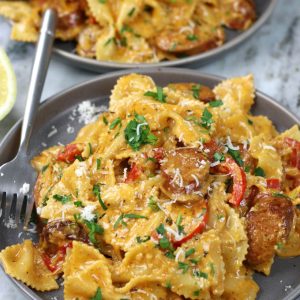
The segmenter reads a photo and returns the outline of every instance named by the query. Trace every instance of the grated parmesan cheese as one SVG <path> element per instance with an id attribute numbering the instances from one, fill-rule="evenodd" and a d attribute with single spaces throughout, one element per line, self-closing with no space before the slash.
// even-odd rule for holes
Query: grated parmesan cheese
<path id="1" fill-rule="evenodd" d="M 82 218 L 88 221 L 92 221 L 95 217 L 95 214 L 93 213 L 96 208 L 96 206 L 94 205 L 87 205 L 87 206 L 83 208 L 81 215 Z"/>
<path id="2" fill-rule="evenodd" d="M 69 134 L 73 134 L 75 131 L 74 127 L 73 127 L 69 124 L 67 124 L 67 133 Z"/>
<path id="3" fill-rule="evenodd" d="M 227 136 L 227 145 L 229 149 L 234 150 L 239 150 L 239 147 L 237 146 L 233 146 L 230 136 Z"/>
<path id="4" fill-rule="evenodd" d="M 54 126 L 50 127 L 53 129 L 49 132 L 47 137 L 49 138 L 56 134 L 57 134 L 58 131 L 56 127 Z"/>
<path id="5" fill-rule="evenodd" d="M 29 184 L 25 182 L 21 188 L 20 188 L 19 192 L 25 195 L 26 193 L 27 195 L 30 189 L 30 184 Z"/>
<path id="6" fill-rule="evenodd" d="M 178 250 L 176 254 L 175 259 L 176 262 L 180 261 L 180 257 L 182 256 L 185 257 L 185 253 L 183 249 L 182 248 L 178 248 Z"/>
<path id="7" fill-rule="evenodd" d="M 75 115 L 77 111 L 79 114 L 78 122 L 81 123 L 88 124 L 97 120 L 98 114 L 107 110 L 107 106 L 103 105 L 97 107 L 89 101 L 84 101 L 79 104 L 75 113 Z"/>

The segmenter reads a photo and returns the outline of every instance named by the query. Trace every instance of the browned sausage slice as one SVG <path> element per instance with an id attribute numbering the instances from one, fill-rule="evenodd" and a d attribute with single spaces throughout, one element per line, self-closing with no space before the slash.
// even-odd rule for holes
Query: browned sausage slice
<path id="1" fill-rule="evenodd" d="M 210 165 L 204 155 L 194 148 L 177 148 L 177 149 L 166 152 L 163 160 L 161 160 L 161 168 L 162 174 L 164 178 L 164 187 L 170 192 L 179 194 L 183 193 L 187 193 L 187 194 L 200 189 L 203 183 L 207 177 L 209 173 L 209 167 Z"/>
<path id="2" fill-rule="evenodd" d="M 269 194 L 260 194 L 254 200 L 255 204 L 251 209 L 246 216 L 247 224 L 247 231 L 249 246 L 247 257 L 247 261 L 249 264 L 255 266 L 267 262 L 272 259 L 275 253 L 275 248 L 276 244 L 286 240 L 292 228 L 294 216 L 295 212 L 292 203 L 289 199 L 282 197 L 275 197 Z"/>

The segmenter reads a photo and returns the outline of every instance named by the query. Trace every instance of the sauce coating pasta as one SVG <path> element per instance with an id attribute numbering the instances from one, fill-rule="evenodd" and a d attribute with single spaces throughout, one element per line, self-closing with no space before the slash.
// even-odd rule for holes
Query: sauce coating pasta
<path id="1" fill-rule="evenodd" d="M 130 74 L 120 78 L 112 91 L 108 112 L 101 114 L 96 121 L 82 128 L 73 142 L 65 146 L 55 146 L 45 150 L 31 161 L 38 174 L 34 195 L 42 227 L 38 245 L 29 241 L 6 248 L 0 254 L 0 259 L 7 273 L 40 291 L 57 290 L 56 278 L 64 276 L 64 299 L 255 299 L 259 289 L 252 277 L 254 270 L 269 275 L 275 254 L 285 257 L 300 255 L 299 211 L 296 206 L 300 200 L 299 178 L 300 174 L 300 132 L 297 125 L 282 133 L 277 132 L 270 120 L 263 116 L 254 116 L 249 111 L 254 102 L 254 86 L 252 75 L 222 81 L 213 90 L 198 83 L 173 83 L 165 87 L 158 87 L 149 76 Z"/>

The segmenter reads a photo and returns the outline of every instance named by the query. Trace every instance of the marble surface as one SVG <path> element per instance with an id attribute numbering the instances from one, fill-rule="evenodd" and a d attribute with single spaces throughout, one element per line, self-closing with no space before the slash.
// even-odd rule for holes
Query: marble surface
<path id="1" fill-rule="evenodd" d="M 273 97 L 294 113 L 300 117 L 300 0 L 278 0 L 278 4 L 271 18 L 255 35 L 233 52 L 229 53 L 224 57 L 202 67 L 199 71 L 228 77 L 253 73 L 255 78 L 257 88 Z M 18 88 L 18 93 L 16 105 L 8 117 L 0 122 L 0 142 L 8 130 L 23 114 L 34 49 L 32 45 L 9 41 L 10 25 L 6 20 L 0 18 L 0 46 L 6 49 L 12 61 L 17 76 Z M 66 64 L 55 57 L 51 62 L 42 98 L 43 100 L 56 93 L 75 84 L 95 77 L 97 74 L 75 68 Z M 26 299 L 0 271 L 0 299 L 13 300 L 21 300 Z"/>

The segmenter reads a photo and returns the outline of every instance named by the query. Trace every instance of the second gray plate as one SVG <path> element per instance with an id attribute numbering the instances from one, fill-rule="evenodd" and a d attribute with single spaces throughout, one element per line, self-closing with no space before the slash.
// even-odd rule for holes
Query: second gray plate
<path id="1" fill-rule="evenodd" d="M 67 144 L 73 140 L 77 132 L 82 126 L 74 115 L 74 110 L 81 101 L 88 100 L 98 106 L 103 105 L 107 105 L 110 93 L 118 78 L 123 75 L 131 72 L 128 70 L 122 72 L 118 72 L 100 76 L 90 81 L 83 83 L 54 96 L 41 105 L 32 138 L 30 143 L 28 161 L 28 172 L 34 172 L 30 165 L 29 160 L 43 150 L 46 145 L 49 147 L 60 143 Z M 255 278 L 261 289 L 258 298 L 260 300 L 277 300 L 281 299 L 290 300 L 297 294 L 300 287 L 300 257 L 287 259 L 276 259 L 272 269 L 271 275 L 267 277 L 259 274 L 255 274 Z M 158 85 L 164 86 L 172 82 L 195 82 L 212 87 L 218 84 L 222 78 L 184 69 L 150 69 L 142 71 L 134 70 L 132 72 L 138 72 L 151 76 Z M 261 92 L 256 92 L 256 102 L 252 111 L 255 115 L 260 114 L 266 115 L 272 120 L 279 131 L 283 131 L 295 124 L 299 124 L 299 120 L 284 108 L 272 99 Z M 20 128 L 21 120 L 10 130 L 0 145 L 0 165 L 6 162 L 12 158 L 16 152 L 19 142 Z M 30 235 L 23 233 L 21 228 L 0 232 L 0 250 L 12 244 L 19 243 L 25 238 L 37 238 L 36 234 Z M 43 293 L 32 290 L 18 281 L 13 280 L 16 285 L 27 295 L 33 299 L 41 299 L 48 300 L 57 298 L 62 299 L 62 288 L 57 291 Z M 74 133 L 71 133 L 70 127 L 74 129 Z M 291 293 L 292 297 L 287 294 Z"/>
<path id="2" fill-rule="evenodd" d="M 168 67 L 181 66 L 196 68 L 226 53 L 242 43 L 259 29 L 266 21 L 270 16 L 276 4 L 276 0 L 254 0 L 256 6 L 258 18 L 251 28 L 245 31 L 238 31 L 225 29 L 226 35 L 226 42 L 220 47 L 210 50 L 206 52 L 184 58 L 156 63 L 148 64 L 144 63 L 140 64 L 120 63 L 105 61 L 98 61 L 94 59 L 85 58 L 80 56 L 75 53 L 75 48 L 76 44 L 71 42 L 56 42 L 54 50 L 66 63 L 95 72 L 102 73 L 109 71 L 121 69 L 138 68 Z"/>

